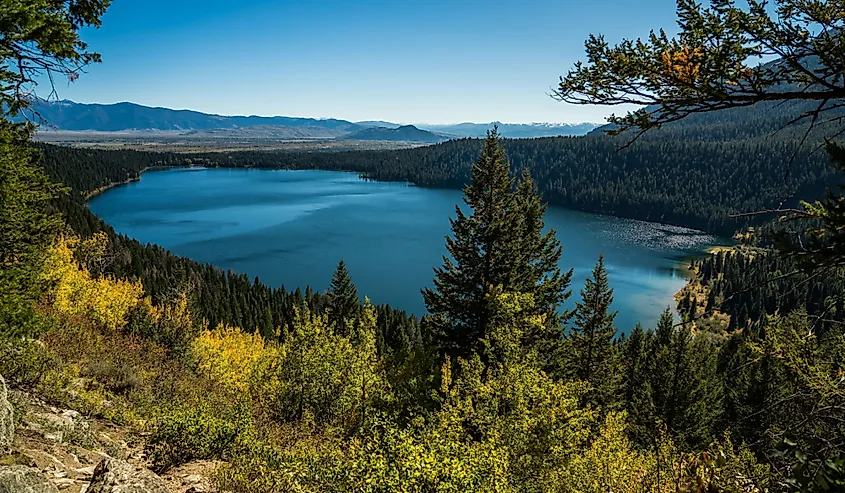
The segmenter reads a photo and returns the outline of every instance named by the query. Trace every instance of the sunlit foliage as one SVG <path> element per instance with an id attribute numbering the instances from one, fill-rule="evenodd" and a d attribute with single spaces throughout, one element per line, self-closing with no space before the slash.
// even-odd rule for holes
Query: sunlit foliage
<path id="1" fill-rule="evenodd" d="M 86 315 L 107 329 L 114 330 L 123 327 L 131 310 L 143 302 L 143 288 L 139 283 L 108 277 L 92 277 L 88 270 L 77 262 L 73 256 L 80 243 L 79 238 L 71 236 L 61 236 L 49 250 L 41 278 L 54 286 L 49 295 L 51 305 L 60 313 L 67 315 Z"/>
<path id="2" fill-rule="evenodd" d="M 249 392 L 251 384 L 256 373 L 260 370 L 259 365 L 268 358 L 275 359 L 277 352 L 274 347 L 267 345 L 262 337 L 256 333 L 245 333 L 241 329 L 221 324 L 213 331 L 207 330 L 202 332 L 193 344 L 193 355 L 196 359 L 200 371 L 219 383 L 235 391 L 243 393 Z"/>

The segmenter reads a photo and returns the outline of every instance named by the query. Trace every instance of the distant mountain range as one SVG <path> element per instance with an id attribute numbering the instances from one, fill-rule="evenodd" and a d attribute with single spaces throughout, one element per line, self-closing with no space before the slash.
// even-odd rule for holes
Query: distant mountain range
<path id="1" fill-rule="evenodd" d="M 144 106 L 132 103 L 100 104 L 89 104 L 63 101 L 37 101 L 32 108 L 40 117 L 43 131 L 55 130 L 83 132 L 118 132 L 199 134 L 233 138 L 250 136 L 271 138 L 371 140 L 434 143 L 454 138 L 483 137 L 488 129 L 497 124 L 503 136 L 517 138 L 576 135 L 583 135 L 595 128 L 597 124 L 504 124 L 496 122 L 488 124 L 464 123 L 452 125 L 404 125 L 381 121 L 352 122 L 338 119 L 322 119 L 276 116 L 272 117 L 252 116 L 226 116 L 193 111 Z"/>
<path id="2" fill-rule="evenodd" d="M 437 125 L 417 124 L 419 128 L 455 137 L 484 137 L 488 129 L 498 126 L 499 133 L 504 137 L 513 138 L 529 138 L 584 135 L 600 125 L 599 124 L 589 123 L 570 124 L 566 123 L 545 123 L 515 124 L 496 122 L 492 122 L 488 124 L 470 123 L 464 123 L 449 125 Z"/>

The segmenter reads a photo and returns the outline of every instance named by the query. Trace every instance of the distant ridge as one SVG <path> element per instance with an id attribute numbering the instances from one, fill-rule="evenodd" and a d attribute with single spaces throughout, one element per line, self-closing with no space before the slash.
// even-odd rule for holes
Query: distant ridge
<path id="1" fill-rule="evenodd" d="M 502 136 L 512 138 L 526 138 L 585 135 L 599 125 L 591 123 L 568 124 L 564 123 L 546 123 L 512 124 L 496 122 L 486 123 L 466 123 L 442 125 L 425 124 L 405 125 L 376 120 L 356 122 L 331 118 L 326 119 L 280 116 L 230 116 L 211 114 L 190 110 L 177 110 L 159 107 L 150 107 L 128 102 L 110 104 L 78 103 L 69 100 L 36 102 L 31 109 L 41 117 L 34 119 L 42 124 L 41 131 L 57 130 L 75 132 L 188 132 L 231 137 L 259 135 L 277 138 L 399 141 L 426 143 L 435 143 L 454 138 L 483 138 L 487 131 L 497 125 Z"/>
<path id="2" fill-rule="evenodd" d="M 593 123 L 579 123 L 575 124 L 563 123 L 538 123 L 520 124 L 493 122 L 487 124 L 466 122 L 452 125 L 417 125 L 419 128 L 455 137 L 473 137 L 477 138 L 484 137 L 488 129 L 498 126 L 500 135 L 509 138 L 529 138 L 585 135 L 600 125 Z"/>
<path id="3" fill-rule="evenodd" d="M 432 143 L 436 143 L 448 140 L 448 137 L 436 134 L 425 130 L 422 130 L 413 125 L 404 125 L 396 128 L 374 127 L 364 129 L 343 138 L 350 140 L 377 140 L 400 141 Z"/>
<path id="4" fill-rule="evenodd" d="M 127 102 L 111 104 L 85 104 L 65 100 L 53 102 L 38 101 L 32 108 L 43 120 L 46 126 L 68 131 L 101 131 L 108 132 L 134 130 L 180 131 L 196 130 L 227 129 L 261 126 L 290 127 L 307 127 L 327 129 L 337 136 L 357 131 L 365 127 L 343 120 L 287 117 L 279 116 L 272 117 L 250 116 L 227 116 L 208 114 L 190 110 L 177 110 L 155 107 L 149 107 Z"/>

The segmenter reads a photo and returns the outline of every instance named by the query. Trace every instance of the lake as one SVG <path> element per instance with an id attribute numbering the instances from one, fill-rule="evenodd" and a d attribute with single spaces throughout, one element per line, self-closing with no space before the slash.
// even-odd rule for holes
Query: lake
<path id="1" fill-rule="evenodd" d="M 419 315 L 426 312 L 419 289 L 432 285 L 433 267 L 441 265 L 445 249 L 444 237 L 450 233 L 449 219 L 462 199 L 461 191 L 422 188 L 402 183 L 363 181 L 356 174 L 340 172 L 187 168 L 143 173 L 141 180 L 108 191 L 88 202 L 91 210 L 118 231 L 145 243 L 156 243 L 180 255 L 259 278 L 266 284 L 292 289 L 309 285 L 320 292 L 326 289 L 338 260 L 343 258 L 362 297 L 368 295 L 375 304 L 386 303 Z M 666 306 L 674 306 L 673 295 L 685 284 L 683 262 L 717 242 L 718 238 L 688 229 L 549 207 L 545 224 L 554 228 L 563 245 L 562 269 L 574 268 L 572 306 L 600 253 L 604 253 L 611 283 L 615 291 L 614 309 L 618 310 L 617 326 L 626 333 L 638 321 L 652 327 Z"/>

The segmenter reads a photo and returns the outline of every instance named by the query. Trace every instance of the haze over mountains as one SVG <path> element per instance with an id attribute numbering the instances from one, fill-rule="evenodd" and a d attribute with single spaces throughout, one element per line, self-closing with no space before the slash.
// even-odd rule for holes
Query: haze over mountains
<path id="1" fill-rule="evenodd" d="M 541 123 L 519 124 L 496 122 L 485 124 L 465 122 L 451 125 L 416 124 L 419 128 L 430 131 L 458 137 L 483 137 L 488 129 L 498 126 L 499 132 L 504 138 L 531 138 L 584 135 L 599 126 L 594 123 L 578 123 L 574 124 L 562 123 Z"/>
<path id="2" fill-rule="evenodd" d="M 175 133 L 183 135 L 200 135 L 212 137 L 264 136 L 277 139 L 337 139 L 434 143 L 456 138 L 484 136 L 487 129 L 497 125 L 504 136 L 515 138 L 579 135 L 585 134 L 598 125 L 589 123 L 575 124 L 505 124 L 494 122 L 488 124 L 464 123 L 449 125 L 402 125 L 390 122 L 376 121 L 352 122 L 335 118 L 321 119 L 278 116 L 224 116 L 193 111 L 144 106 L 127 102 L 112 104 L 88 104 L 64 100 L 38 102 L 32 107 L 42 120 L 41 131 L 99 132 Z"/>

